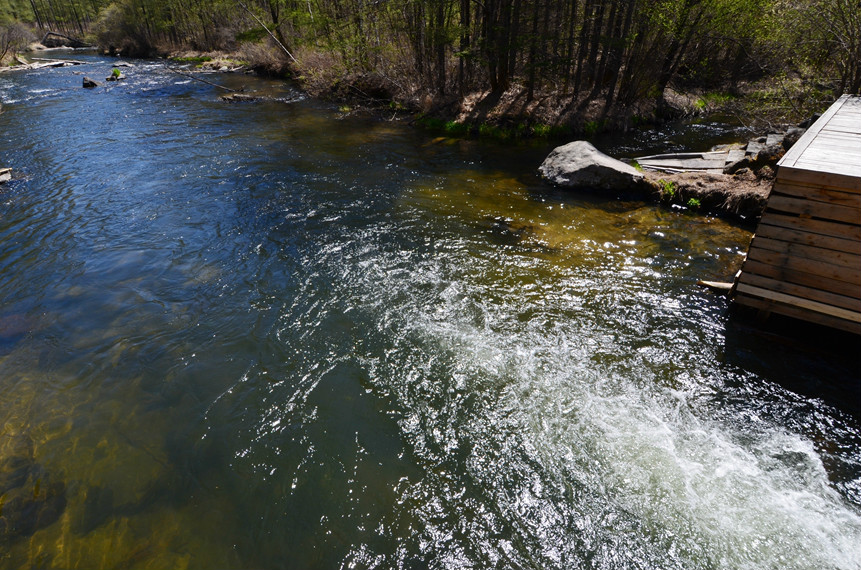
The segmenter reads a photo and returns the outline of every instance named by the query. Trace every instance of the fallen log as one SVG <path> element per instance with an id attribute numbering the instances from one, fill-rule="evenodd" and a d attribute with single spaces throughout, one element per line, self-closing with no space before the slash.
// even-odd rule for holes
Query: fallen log
<path id="1" fill-rule="evenodd" d="M 85 48 L 96 47 L 91 44 L 89 44 L 79 39 L 75 38 L 60 33 L 48 31 L 43 37 L 41 41 L 42 45 L 49 47 L 60 47 Z M 60 38 L 66 42 L 56 40 L 51 40 L 52 37 Z"/>
<path id="2" fill-rule="evenodd" d="M 86 63 L 82 61 L 76 60 L 70 60 L 66 59 L 64 60 L 60 60 L 45 58 L 31 57 L 30 60 L 38 62 L 47 62 L 52 63 L 61 62 L 68 65 L 80 65 Z"/>
<path id="3" fill-rule="evenodd" d="M 28 62 L 16 57 L 18 65 L 7 67 L 0 67 L 0 73 L 4 72 L 24 70 L 33 70 L 49 68 L 56 68 L 70 66 L 81 65 L 85 63 L 85 62 L 74 60 L 55 60 L 40 58 L 32 58 L 37 61 L 32 62 Z"/>
<path id="4" fill-rule="evenodd" d="M 177 74 L 209 85 L 232 93 L 238 93 L 242 91 L 242 89 L 238 90 L 229 88 L 206 80 L 188 73 L 183 72 L 173 68 L 168 65 L 162 65 L 167 69 Z"/>

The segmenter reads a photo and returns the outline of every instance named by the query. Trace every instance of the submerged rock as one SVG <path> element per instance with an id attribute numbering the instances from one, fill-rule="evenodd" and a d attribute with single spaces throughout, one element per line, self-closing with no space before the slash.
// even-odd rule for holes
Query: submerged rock
<path id="1" fill-rule="evenodd" d="M 60 481 L 53 481 L 49 473 L 34 459 L 32 441 L 25 435 L 6 436 L 0 446 L 0 508 L 0 541 L 7 542 L 16 538 L 27 537 L 57 521 L 66 507 L 66 485 Z"/>
<path id="2" fill-rule="evenodd" d="M 587 141 L 574 141 L 553 150 L 539 167 L 539 171 L 543 179 L 556 186 L 572 188 L 632 191 L 630 190 L 645 190 L 649 187 L 644 184 L 644 174 L 627 164 L 603 154 Z"/>
<path id="3" fill-rule="evenodd" d="M 257 96 L 241 93 L 235 92 L 220 96 L 220 100 L 227 102 L 253 102 L 262 100 L 262 98 Z"/>
<path id="4" fill-rule="evenodd" d="M 86 76 L 84 76 L 83 79 L 83 87 L 86 88 L 94 88 L 100 86 L 98 85 L 100 84 Z"/>

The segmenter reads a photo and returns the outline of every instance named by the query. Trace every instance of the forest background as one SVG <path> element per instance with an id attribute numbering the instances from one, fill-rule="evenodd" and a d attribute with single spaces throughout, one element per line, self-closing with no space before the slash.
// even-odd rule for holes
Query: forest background
<path id="1" fill-rule="evenodd" d="M 290 75 L 312 94 L 415 113 L 454 132 L 486 124 L 540 136 L 560 132 L 619 129 L 685 114 L 720 110 L 748 123 L 791 123 L 809 116 L 843 93 L 861 93 L 861 0 L 115 0 L 0 0 L 0 60 L 15 65 L 13 53 L 50 31 L 78 38 L 124 56 L 227 57 L 264 73 Z"/>

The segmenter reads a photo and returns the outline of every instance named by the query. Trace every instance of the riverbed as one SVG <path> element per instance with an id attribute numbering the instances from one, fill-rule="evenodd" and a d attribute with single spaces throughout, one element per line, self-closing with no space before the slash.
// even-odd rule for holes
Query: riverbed
<path id="1" fill-rule="evenodd" d="M 729 315 L 726 300 L 696 286 L 697 279 L 728 280 L 740 266 L 752 229 L 731 221 L 651 204 L 561 192 L 542 186 L 534 171 L 553 144 L 524 146 L 440 138 L 402 124 L 351 114 L 307 98 L 287 83 L 238 74 L 204 75 L 207 80 L 267 96 L 256 103 L 223 103 L 217 88 L 168 71 L 161 61 L 135 61 L 123 81 L 82 90 L 82 73 L 101 81 L 116 60 L 75 54 L 85 66 L 0 75 L 0 166 L 13 166 L 16 176 L 0 190 L 0 568 L 595 568 L 618 569 L 861 568 L 861 417 L 840 388 L 860 382 L 856 356 L 762 334 Z M 635 141 L 597 143 L 614 156 L 674 148 L 671 134 L 645 133 L 660 149 Z"/>

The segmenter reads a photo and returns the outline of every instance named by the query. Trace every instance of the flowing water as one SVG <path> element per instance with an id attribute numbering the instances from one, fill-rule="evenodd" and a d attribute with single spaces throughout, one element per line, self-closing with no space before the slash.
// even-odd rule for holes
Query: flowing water
<path id="1" fill-rule="evenodd" d="M 861 422 L 839 386 L 859 383 L 856 354 L 824 353 L 757 334 L 728 317 L 726 301 L 694 286 L 698 278 L 726 280 L 738 269 L 751 233 L 727 221 L 639 203 L 572 195 L 543 188 L 533 173 L 548 149 L 435 138 L 405 125 L 350 116 L 304 98 L 288 85 L 240 75 L 207 75 L 207 79 L 268 94 L 276 99 L 252 104 L 220 102 L 216 88 L 170 72 L 157 62 L 138 62 L 124 82 L 84 91 L 80 73 L 100 79 L 110 73 L 111 61 L 90 55 L 85 66 L 0 75 L 0 166 L 14 166 L 17 177 L 0 192 L 0 568 L 358 568 L 861 569 Z"/>

